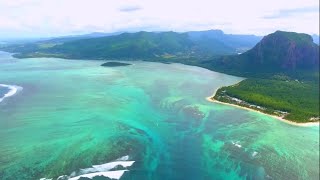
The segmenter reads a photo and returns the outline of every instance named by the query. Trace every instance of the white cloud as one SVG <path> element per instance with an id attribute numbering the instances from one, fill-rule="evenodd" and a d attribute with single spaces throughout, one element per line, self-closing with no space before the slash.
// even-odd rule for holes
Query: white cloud
<path id="1" fill-rule="evenodd" d="M 46 0 L 0 0 L 0 34 L 7 34 L 25 36 L 39 36 L 71 34 L 77 32 L 82 32 L 103 31 L 108 32 L 128 30 L 169 30 L 180 31 L 214 29 L 221 29 L 229 33 L 238 33 L 267 34 L 279 29 L 283 30 L 310 33 L 319 33 L 319 12 L 314 9 L 320 6 L 318 0 L 297 0 L 293 1 L 285 0 L 270 0 L 266 1 L 244 0 L 240 1 L 228 0 L 219 1 L 217 0 L 156 0 Z M 269 16 L 274 18 L 264 18 Z"/>

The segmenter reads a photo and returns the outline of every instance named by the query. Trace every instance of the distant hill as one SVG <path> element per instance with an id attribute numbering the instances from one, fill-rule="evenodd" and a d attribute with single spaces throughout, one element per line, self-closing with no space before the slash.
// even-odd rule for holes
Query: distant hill
<path id="1" fill-rule="evenodd" d="M 96 34 L 80 36 L 56 38 L 39 42 L 26 44 L 22 44 L 4 47 L 2 50 L 18 53 L 15 57 L 58 57 L 80 59 L 104 59 L 108 58 L 115 59 L 119 58 L 126 59 L 148 59 L 159 60 L 159 59 L 172 61 L 177 60 L 188 60 L 196 58 L 203 60 L 214 56 L 232 54 L 244 51 L 254 46 L 259 41 L 259 37 L 251 35 L 231 35 L 225 34 L 221 31 L 217 30 L 212 30 L 208 31 L 190 32 L 185 33 L 167 32 L 148 32 L 126 33 L 109 35 L 103 34 Z"/>
<path id="2" fill-rule="evenodd" d="M 319 46 L 313 42 L 312 38 L 310 35 L 291 32 L 277 31 L 266 36 L 255 46 L 250 50 L 240 55 L 226 56 L 207 62 L 209 66 L 221 71 L 241 75 L 248 76 L 256 74 L 271 73 L 292 73 L 304 71 L 319 71 Z"/>
<path id="3" fill-rule="evenodd" d="M 30 44 L 34 43 L 38 44 L 53 43 L 61 43 L 75 40 L 92 38 L 109 36 L 116 35 L 123 33 L 123 32 L 106 33 L 100 32 L 93 32 L 93 33 L 77 35 L 71 35 L 56 37 L 41 37 L 35 38 L 37 37 L 23 38 L 12 38 L 0 37 L 0 44 L 16 45 L 21 44 Z"/>
<path id="4" fill-rule="evenodd" d="M 208 41 L 215 42 L 217 43 L 212 45 L 218 46 L 215 48 L 220 48 L 226 46 L 234 49 L 239 53 L 241 53 L 254 47 L 262 38 L 261 36 L 250 35 L 246 35 L 226 34 L 220 30 L 210 30 L 206 31 L 194 31 L 188 32 L 188 34 L 192 40 L 197 41 Z"/>
<path id="5" fill-rule="evenodd" d="M 193 48 L 194 46 L 193 42 L 187 38 L 186 34 L 182 34 L 171 32 L 158 33 L 142 32 L 136 33 L 125 33 L 115 36 L 96 38 L 86 39 L 73 41 L 58 45 L 47 50 L 47 52 L 66 55 L 66 57 L 71 58 L 92 58 L 96 59 L 107 58 L 154 58 L 165 55 L 173 56 L 179 53 L 185 54 Z"/>
<path id="6" fill-rule="evenodd" d="M 75 35 L 65 36 L 49 38 L 41 41 L 37 41 L 37 43 L 62 43 L 70 41 L 78 40 L 82 39 L 86 39 L 95 38 L 104 37 L 118 35 L 124 33 L 124 32 L 105 33 L 102 32 L 94 32 L 92 33 L 79 35 Z"/>

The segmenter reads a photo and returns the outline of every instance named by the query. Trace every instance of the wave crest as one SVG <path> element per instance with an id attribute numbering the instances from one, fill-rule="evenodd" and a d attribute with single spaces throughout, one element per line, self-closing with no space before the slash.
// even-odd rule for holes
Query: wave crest
<path id="1" fill-rule="evenodd" d="M 22 90 L 23 88 L 19 86 L 13 85 L 0 84 L 0 87 L 4 87 L 9 89 L 9 90 L 6 94 L 5 93 L 3 97 L 0 97 L 0 102 L 1 102 L 6 98 L 10 97 L 14 95 L 18 92 Z"/>
<path id="2" fill-rule="evenodd" d="M 119 180 L 126 171 L 129 171 L 125 168 L 132 166 L 135 161 L 127 161 L 129 160 L 129 156 L 124 156 L 120 158 L 119 158 L 115 161 L 99 165 L 92 165 L 92 167 L 81 169 L 77 172 L 72 172 L 70 176 L 64 175 L 58 177 L 57 180 L 77 180 L 81 178 L 87 178 L 91 179 L 98 176 L 102 176 L 110 178 Z M 122 170 L 112 170 L 119 167 L 122 167 Z M 39 180 L 52 180 L 50 179 L 42 178 Z"/>

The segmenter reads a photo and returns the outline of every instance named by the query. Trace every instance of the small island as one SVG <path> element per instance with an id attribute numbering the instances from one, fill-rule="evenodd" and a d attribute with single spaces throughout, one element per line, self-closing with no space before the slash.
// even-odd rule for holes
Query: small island
<path id="1" fill-rule="evenodd" d="M 101 65 L 101 66 L 108 67 L 112 67 L 127 66 L 132 65 L 132 64 L 120 62 L 107 62 L 102 64 Z"/>

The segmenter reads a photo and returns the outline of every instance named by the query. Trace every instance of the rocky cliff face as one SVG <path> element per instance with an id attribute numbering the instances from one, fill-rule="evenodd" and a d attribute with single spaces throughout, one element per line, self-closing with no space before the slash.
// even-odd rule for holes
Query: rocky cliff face
<path id="1" fill-rule="evenodd" d="M 306 34 L 302 34 L 290 32 L 277 31 L 264 37 L 254 48 L 241 55 L 241 59 L 245 59 L 252 62 L 256 66 L 265 66 L 267 67 L 274 66 L 274 68 L 279 68 L 287 70 L 306 69 L 319 69 L 319 46 L 313 42 L 312 36 Z"/>

